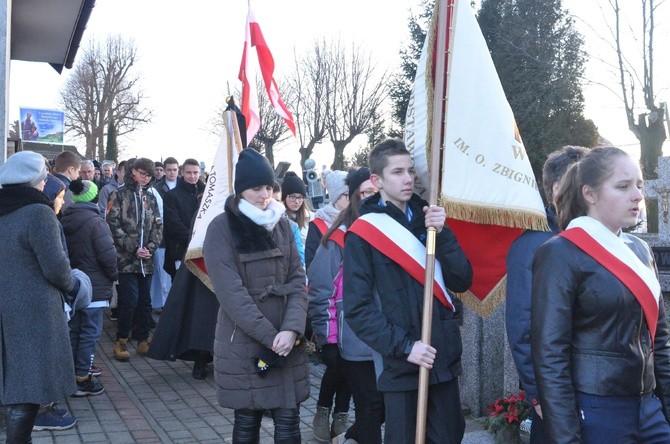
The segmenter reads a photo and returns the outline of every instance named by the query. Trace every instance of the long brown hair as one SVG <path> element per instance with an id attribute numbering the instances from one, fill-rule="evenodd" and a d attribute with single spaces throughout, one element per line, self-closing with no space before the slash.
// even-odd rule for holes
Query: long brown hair
<path id="1" fill-rule="evenodd" d="M 301 229 L 307 226 L 309 222 L 308 216 L 309 212 L 306 201 L 307 198 L 305 197 L 299 209 L 295 212 L 289 209 L 288 205 L 286 205 L 286 201 L 283 202 L 286 208 L 286 214 L 293 220 L 294 220 Z M 287 195 L 285 200 L 289 198 Z"/>
<path id="2" fill-rule="evenodd" d="M 587 214 L 588 207 L 583 195 L 583 187 L 587 186 L 596 191 L 602 186 L 603 182 L 609 178 L 613 172 L 612 164 L 615 158 L 621 156 L 628 156 L 627 152 L 615 147 L 599 147 L 591 150 L 578 162 L 570 166 L 560 183 L 559 189 L 556 198 L 557 220 L 560 229 L 565 230 L 572 219 Z"/>

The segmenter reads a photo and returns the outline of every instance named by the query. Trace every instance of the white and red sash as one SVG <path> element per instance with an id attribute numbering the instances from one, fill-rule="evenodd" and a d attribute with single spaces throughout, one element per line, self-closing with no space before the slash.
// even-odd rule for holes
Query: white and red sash
<path id="1" fill-rule="evenodd" d="M 337 229 L 330 235 L 329 240 L 332 240 L 342 248 L 344 248 L 344 238 L 346 231 L 341 228 Z M 328 230 L 329 228 L 324 219 L 318 218 L 312 219 L 312 221 L 318 229 L 322 237 Z"/>
<path id="2" fill-rule="evenodd" d="M 596 220 L 587 216 L 573 219 L 565 231 L 559 234 L 573 243 L 609 271 L 627 287 L 641 305 L 651 335 L 652 345 L 654 340 L 657 326 L 659 311 L 659 299 L 661 292 L 660 285 L 654 271 L 645 265 L 630 248 L 625 245 L 624 241 Z"/>
<path id="3" fill-rule="evenodd" d="M 341 228 L 337 229 L 330 235 L 329 240 L 332 240 L 338 244 L 342 248 L 344 248 L 344 238 L 346 231 Z M 312 219 L 312 221 L 319 230 L 322 236 L 328 231 L 329 227 L 323 219 L 319 218 Z"/>
<path id="4" fill-rule="evenodd" d="M 336 230 L 330 235 L 329 240 L 332 240 L 342 248 L 344 248 L 344 246 L 345 236 L 346 232 L 340 228 Z"/>
<path id="5" fill-rule="evenodd" d="M 358 218 L 350 227 L 348 231 L 355 233 L 384 255 L 396 263 L 411 276 L 421 284 L 425 286 L 426 247 L 409 231 L 399 223 L 389 216 L 383 213 L 369 213 Z M 440 262 L 436 259 L 433 293 L 440 303 L 449 309 L 455 311 L 453 303 L 444 283 Z"/>
<path id="6" fill-rule="evenodd" d="M 322 237 L 325 234 L 328 229 L 329 228 L 324 219 L 318 218 L 314 218 L 312 221 L 314 224 L 318 229 Z"/>

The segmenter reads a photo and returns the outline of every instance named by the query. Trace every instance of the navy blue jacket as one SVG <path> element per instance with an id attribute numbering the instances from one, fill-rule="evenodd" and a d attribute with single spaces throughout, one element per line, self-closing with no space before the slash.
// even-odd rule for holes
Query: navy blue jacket
<path id="1" fill-rule="evenodd" d="M 350 230 L 346 235 L 343 262 L 344 277 L 343 298 L 345 318 L 355 335 L 373 349 L 377 377 L 378 391 L 408 391 L 417 389 L 419 366 L 407 361 L 412 344 L 421 338 L 423 286 L 396 263 Z M 429 378 L 429 385 L 453 380 L 461 374 L 461 359 L 462 345 L 459 322 L 460 309 L 455 314 L 437 301 L 433 306 L 431 345 L 438 351 Z M 470 287 L 472 280 L 472 268 L 451 230 L 447 226 L 437 235 L 435 256 L 442 266 L 443 277 L 448 290 L 462 293 Z M 388 201 L 385 206 L 379 205 L 380 193 L 364 201 L 360 211 L 362 215 L 373 212 L 387 214 L 404 227 L 425 244 L 426 232 L 423 208 L 428 204 L 415 194 L 408 203 L 413 213 L 410 222 L 401 210 Z M 459 303 L 456 298 L 452 298 L 457 308 Z"/>
<path id="2" fill-rule="evenodd" d="M 555 220 L 556 215 L 552 207 L 548 206 L 546 212 L 551 232 L 544 232 L 529 230 L 525 232 L 514 241 L 507 255 L 506 262 L 507 272 L 506 307 L 506 327 L 508 340 L 521 385 L 525 392 L 527 401 L 531 403 L 538 399 L 538 395 L 532 361 L 530 332 L 531 328 L 531 301 L 532 279 L 532 265 L 534 256 L 539 247 L 556 234 L 558 230 Z"/>
<path id="3" fill-rule="evenodd" d="M 109 226 L 102 217 L 97 204 L 90 202 L 76 202 L 66 209 L 61 220 L 67 243 L 71 267 L 79 269 L 85 273 L 90 278 L 93 289 L 93 301 L 111 300 L 112 295 L 112 286 L 114 281 L 118 279 L 117 258 L 117 253 Z"/>

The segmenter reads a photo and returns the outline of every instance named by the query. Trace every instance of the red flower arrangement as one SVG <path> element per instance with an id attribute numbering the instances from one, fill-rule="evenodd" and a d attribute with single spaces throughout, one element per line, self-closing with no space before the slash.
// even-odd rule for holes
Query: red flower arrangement
<path id="1" fill-rule="evenodd" d="M 488 416 L 485 422 L 484 427 L 494 435 L 496 444 L 520 443 L 519 432 L 519 427 L 522 421 L 528 416 L 529 407 L 524 403 L 525 395 L 521 390 L 518 394 L 511 394 L 507 397 L 499 398 L 489 405 L 488 410 Z"/>

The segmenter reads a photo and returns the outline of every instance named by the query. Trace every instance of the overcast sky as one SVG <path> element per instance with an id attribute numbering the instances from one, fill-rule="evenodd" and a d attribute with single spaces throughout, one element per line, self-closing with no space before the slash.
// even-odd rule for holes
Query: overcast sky
<path id="1" fill-rule="evenodd" d="M 210 124 L 228 92 L 240 87 L 237 77 L 243 44 L 247 9 L 246 0 L 200 0 L 191 2 L 148 0 L 97 0 L 82 43 L 85 48 L 89 39 L 103 40 L 108 34 L 120 34 L 135 41 L 139 56 L 137 67 L 142 77 L 142 86 L 148 98 L 143 105 L 153 110 L 153 121 L 120 142 L 124 149 L 124 157 L 145 156 L 156 159 L 174 156 L 181 162 L 187 157 L 195 157 L 210 166 L 218 143 Z M 410 8 L 418 11 L 420 0 L 342 0 L 336 1 L 295 0 L 291 1 L 253 0 L 254 14 L 274 55 L 277 75 L 293 70 L 294 53 L 303 51 L 319 38 L 340 38 L 343 43 L 356 42 L 370 52 L 379 70 L 395 70 L 399 62 L 398 51 L 408 39 L 407 21 Z M 589 63 L 586 77 L 590 82 L 586 89 L 586 116 L 594 120 L 603 136 L 638 157 L 639 151 L 636 139 L 627 129 L 615 71 L 610 66 L 615 60 L 610 44 L 601 39 L 610 37 L 598 4 L 604 1 L 564 0 L 564 4 L 575 14 L 577 24 L 585 35 L 588 51 L 595 55 Z M 48 64 L 11 61 L 9 119 L 19 119 L 19 107 L 59 108 L 58 93 L 70 73 L 67 69 L 60 76 Z M 670 76 L 668 51 L 663 45 L 670 40 L 670 8 L 664 4 L 657 15 L 656 90 L 662 100 L 669 100 Z M 299 168 L 298 142 L 294 141 L 275 154 L 276 161 L 285 160 L 293 163 L 291 169 Z M 634 30 L 639 27 L 635 12 L 639 1 L 624 0 L 627 8 L 625 18 Z M 324 144 L 314 150 L 318 165 L 332 163 L 332 149 Z M 639 42 L 630 41 L 628 49 L 634 52 L 631 58 L 639 57 Z M 83 144 L 77 143 L 78 148 L 83 152 Z M 353 145 L 346 153 L 355 152 Z M 66 143 L 74 142 L 66 136 Z"/>

